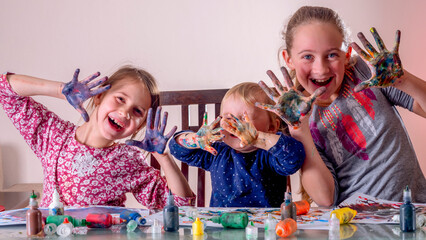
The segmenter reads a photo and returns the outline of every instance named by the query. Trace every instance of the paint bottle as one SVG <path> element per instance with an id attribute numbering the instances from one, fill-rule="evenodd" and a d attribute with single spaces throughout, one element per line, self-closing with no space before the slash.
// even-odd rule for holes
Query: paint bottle
<path id="1" fill-rule="evenodd" d="M 340 221 L 337 217 L 335 213 L 332 213 L 332 216 L 329 221 L 329 240 L 340 239 Z"/>
<path id="2" fill-rule="evenodd" d="M 129 220 L 126 226 L 127 232 L 134 232 L 138 226 L 138 223 L 135 221 L 134 220 L 130 220 L 130 222 Z"/>
<path id="3" fill-rule="evenodd" d="M 89 213 L 86 217 L 86 222 L 88 223 L 87 227 L 92 228 L 108 228 L 112 226 L 113 224 L 113 219 L 111 214 L 105 213 Z"/>
<path id="4" fill-rule="evenodd" d="M 164 230 L 169 232 L 173 232 L 178 230 L 179 228 L 179 211 L 178 207 L 174 204 L 174 198 L 172 193 L 170 189 L 169 192 L 169 196 L 168 194 L 167 204 L 163 209 L 163 214 Z"/>
<path id="5" fill-rule="evenodd" d="M 33 190 L 30 199 L 29 204 L 29 208 L 26 213 L 26 224 L 27 236 L 36 236 L 40 234 L 42 235 L 43 233 L 43 223 L 42 214 L 41 212 L 38 208 L 38 204 L 36 200 L 37 196 L 33 193 L 35 192 Z"/>
<path id="6" fill-rule="evenodd" d="M 335 213 L 337 218 L 340 220 L 340 224 L 344 224 L 348 223 L 356 216 L 357 212 L 357 211 L 347 207 L 342 208 L 333 210 L 330 214 L 330 218 L 334 212 Z"/>
<path id="7" fill-rule="evenodd" d="M 133 220 L 139 224 L 137 225 L 145 225 L 146 223 L 146 219 L 141 216 L 138 212 L 129 210 L 125 210 L 120 213 L 120 217 L 124 222 L 128 222 L 131 220 Z"/>
<path id="8" fill-rule="evenodd" d="M 59 193 L 57 191 L 55 187 L 52 197 L 52 201 L 50 205 L 49 206 L 49 215 L 64 215 L 64 205 L 60 201 Z"/>
<path id="9" fill-rule="evenodd" d="M 258 228 L 254 226 L 254 224 L 251 220 L 250 222 L 246 228 L 245 230 L 246 234 L 246 238 L 249 239 L 257 239 L 258 235 Z"/>
<path id="10" fill-rule="evenodd" d="M 58 226 L 64 222 L 65 218 L 67 218 L 70 223 L 75 227 L 87 226 L 89 223 L 84 219 L 76 219 L 68 215 L 48 215 L 46 219 L 46 224 L 53 223 L 57 226 Z"/>
<path id="11" fill-rule="evenodd" d="M 302 200 L 298 201 L 294 202 L 294 203 L 296 206 L 297 213 L 295 214 L 299 215 L 302 215 L 308 213 L 310 209 L 310 205 L 308 201 L 306 200 Z"/>
<path id="12" fill-rule="evenodd" d="M 408 187 L 408 184 L 403 192 L 403 203 L 400 207 L 400 227 L 401 231 L 406 232 L 412 232 L 416 230 L 416 217 L 415 208 L 413 204 L 411 202 L 411 191 Z"/>
<path id="13" fill-rule="evenodd" d="M 265 220 L 264 225 L 265 232 L 270 231 L 275 231 L 275 229 L 277 222 L 272 216 L 269 212 L 268 214 L 268 218 Z"/>
<path id="14" fill-rule="evenodd" d="M 245 228 L 248 224 L 248 217 L 247 213 L 242 212 L 244 213 L 224 213 L 220 216 L 217 216 L 210 219 L 215 223 L 217 223 L 222 224 L 223 227 L 230 228 Z"/>
<path id="15" fill-rule="evenodd" d="M 45 235 L 50 236 L 54 235 L 56 232 L 57 226 L 55 224 L 51 223 L 50 224 L 46 224 L 44 227 L 44 231 Z"/>
<path id="16" fill-rule="evenodd" d="M 292 201 L 291 194 L 290 192 L 286 192 L 285 195 L 285 200 L 283 204 L 281 204 L 281 220 L 283 220 L 287 218 L 291 218 L 296 221 L 297 221 L 297 211 L 296 206 Z"/>
<path id="17" fill-rule="evenodd" d="M 275 229 L 277 235 L 281 237 L 285 237 L 289 236 L 295 232 L 296 232 L 297 228 L 297 224 L 295 220 L 291 218 L 286 218 L 286 219 L 279 221 Z"/>
<path id="18" fill-rule="evenodd" d="M 192 224 L 192 234 L 195 235 L 202 235 L 204 234 L 204 230 L 203 223 L 199 220 L 201 219 L 197 218 L 196 219 Z"/>
<path id="19" fill-rule="evenodd" d="M 57 228 L 56 232 L 59 236 L 64 237 L 70 236 L 72 234 L 73 228 L 74 228 L 72 223 L 69 222 L 68 218 L 65 218 L 63 222 Z"/>

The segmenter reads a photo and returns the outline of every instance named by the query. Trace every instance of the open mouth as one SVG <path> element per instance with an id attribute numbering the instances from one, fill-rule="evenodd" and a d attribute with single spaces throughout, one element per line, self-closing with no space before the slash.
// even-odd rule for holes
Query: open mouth
<path id="1" fill-rule="evenodd" d="M 331 78 L 323 79 L 314 79 L 312 78 L 310 79 L 315 85 L 320 86 L 325 86 L 327 85 L 332 81 L 333 77 L 329 77 Z"/>
<path id="2" fill-rule="evenodd" d="M 118 131 L 122 129 L 123 129 L 123 127 L 122 123 L 121 123 L 114 119 L 110 117 L 108 117 L 108 120 L 110 124 L 112 127 L 113 128 Z"/>

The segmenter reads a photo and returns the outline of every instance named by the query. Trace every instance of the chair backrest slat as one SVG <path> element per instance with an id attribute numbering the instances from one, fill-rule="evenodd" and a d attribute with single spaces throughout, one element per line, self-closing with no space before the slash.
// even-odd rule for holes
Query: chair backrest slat
<path id="1" fill-rule="evenodd" d="M 220 105 L 223 97 L 228 89 L 213 89 L 211 90 L 197 90 L 175 91 L 164 91 L 160 93 L 160 106 L 181 106 L 181 130 L 190 130 L 196 132 L 201 126 L 203 122 L 203 116 L 206 109 L 206 104 L 214 104 L 215 114 L 214 112 L 215 119 L 220 113 Z M 202 169 L 197 169 L 197 207 L 205 207 L 205 171 Z M 190 114 L 189 107 L 191 105 L 196 105 L 198 112 L 198 121 L 197 125 L 191 126 L 189 115 Z M 188 165 L 182 162 L 181 166 L 181 170 L 186 179 L 189 180 L 189 172 Z M 151 166 L 160 169 L 160 166 L 154 157 L 151 155 Z"/>

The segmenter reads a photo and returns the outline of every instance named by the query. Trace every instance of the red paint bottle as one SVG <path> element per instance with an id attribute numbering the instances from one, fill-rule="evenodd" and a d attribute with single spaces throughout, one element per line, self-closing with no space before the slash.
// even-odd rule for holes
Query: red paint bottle
<path id="1" fill-rule="evenodd" d="M 108 228 L 112 226 L 113 224 L 113 219 L 111 214 L 105 213 L 89 213 L 86 218 L 86 220 L 88 223 L 88 227 L 91 228 Z"/>

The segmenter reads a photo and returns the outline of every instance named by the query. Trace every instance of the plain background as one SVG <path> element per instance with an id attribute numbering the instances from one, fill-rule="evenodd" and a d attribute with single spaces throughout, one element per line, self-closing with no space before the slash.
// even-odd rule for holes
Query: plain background
<path id="1" fill-rule="evenodd" d="M 280 35 L 283 25 L 293 12 L 303 5 L 327 6 L 338 12 L 352 33 L 352 39 L 358 41 L 356 33 L 362 31 L 372 43 L 374 41 L 369 32 L 371 26 L 376 27 L 388 48 L 393 49 L 395 30 L 402 30 L 400 53 L 404 68 L 426 80 L 425 56 L 426 18 L 424 12 L 426 2 L 419 0 L 404 1 L 392 0 L 303 1 L 299 0 L 218 0 L 212 1 L 190 0 L 160 0 L 156 1 L 138 0 L 125 0 L 117 1 L 107 0 L 75 1 L 20 0 L 12 1 L 0 0 L 0 66 L 1 70 L 66 82 L 70 81 L 76 68 L 81 68 L 80 79 L 99 70 L 104 75 L 109 75 L 124 64 L 132 64 L 146 69 L 156 77 L 161 90 L 182 90 L 227 88 L 244 81 L 257 82 L 262 79 L 271 84 L 265 72 L 268 68 L 278 73 L 277 49 L 283 44 Z M 0 146 L 2 150 L 4 181 L 5 186 L 20 182 L 41 182 L 43 177 L 41 165 L 4 113 L 0 110 Z M 424 173 L 426 172 L 426 150 L 424 142 L 426 130 L 424 119 L 405 110 L 400 110 Z M 61 117 L 78 124 L 82 123 L 79 114 L 65 101 L 44 97 L 35 98 Z M 28 198 L 27 194 L 4 193 L 0 203 L 10 208 L 15 202 Z M 178 120 L 173 116 L 175 110 L 170 110 L 169 130 L 172 125 L 178 125 Z M 129 199 L 128 206 L 141 206 L 137 202 Z"/>

